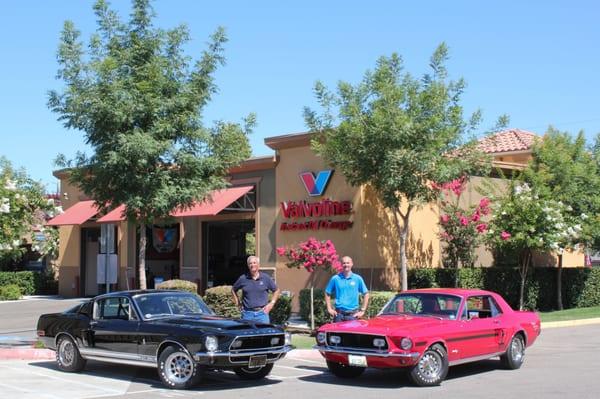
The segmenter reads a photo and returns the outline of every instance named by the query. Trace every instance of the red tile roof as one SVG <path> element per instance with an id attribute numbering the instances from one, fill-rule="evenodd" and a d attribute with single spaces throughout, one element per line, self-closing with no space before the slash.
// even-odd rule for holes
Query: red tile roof
<path id="1" fill-rule="evenodd" d="M 534 133 L 518 129 L 508 129 L 479 140 L 479 148 L 486 153 L 498 153 L 530 150 L 534 141 L 538 136 Z"/>

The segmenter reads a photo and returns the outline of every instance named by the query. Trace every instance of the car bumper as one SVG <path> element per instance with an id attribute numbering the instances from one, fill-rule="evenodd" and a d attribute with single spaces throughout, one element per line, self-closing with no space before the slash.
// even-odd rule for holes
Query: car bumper
<path id="1" fill-rule="evenodd" d="M 193 358 L 198 364 L 219 367 L 241 367 L 248 366 L 251 357 L 266 356 L 266 363 L 272 363 L 284 357 L 292 348 L 291 346 L 287 345 L 279 348 L 275 348 L 240 351 L 212 352 L 198 352 L 194 353 Z"/>
<path id="2" fill-rule="evenodd" d="M 313 348 L 318 350 L 325 359 L 341 363 L 349 364 L 349 355 L 360 356 L 365 356 L 368 367 L 384 368 L 395 367 L 405 367 L 415 364 L 421 355 L 419 352 L 399 352 L 377 351 L 365 350 L 354 348 L 329 346 L 323 345 L 315 345 Z"/>

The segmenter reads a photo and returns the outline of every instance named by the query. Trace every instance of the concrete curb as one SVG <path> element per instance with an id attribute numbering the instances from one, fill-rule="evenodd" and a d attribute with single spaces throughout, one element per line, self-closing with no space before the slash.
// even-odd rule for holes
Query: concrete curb
<path id="1" fill-rule="evenodd" d="M 590 318 L 586 319 L 568 320 L 564 321 L 544 322 L 540 324 L 543 331 L 543 329 L 555 328 L 568 327 L 584 325 L 600 324 L 600 318 Z"/>
<path id="2" fill-rule="evenodd" d="M 55 359 L 55 352 L 51 350 L 47 349 L 25 348 L 13 347 L 15 348 L 0 348 L 0 360 L 51 360 Z"/>

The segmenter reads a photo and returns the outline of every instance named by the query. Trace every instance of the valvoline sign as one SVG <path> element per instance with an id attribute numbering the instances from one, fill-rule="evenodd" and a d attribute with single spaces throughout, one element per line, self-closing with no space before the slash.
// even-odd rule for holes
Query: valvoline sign
<path id="1" fill-rule="evenodd" d="M 299 174 L 300 178 L 304 185 L 310 197 L 311 196 L 319 196 L 323 195 L 328 184 L 330 180 L 333 170 L 321 170 L 316 175 L 312 172 L 303 172 Z"/>

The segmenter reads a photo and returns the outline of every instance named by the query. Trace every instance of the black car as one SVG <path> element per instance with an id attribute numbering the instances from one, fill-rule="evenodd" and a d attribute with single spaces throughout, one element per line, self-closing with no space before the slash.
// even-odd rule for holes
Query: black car
<path id="1" fill-rule="evenodd" d="M 272 325 L 218 317 L 197 295 L 179 291 L 155 290 L 116 292 L 98 296 L 62 313 L 46 314 L 40 316 L 37 327 L 37 334 L 47 347 L 56 351 L 56 361 L 60 370 L 75 372 L 83 369 L 87 360 L 92 360 L 147 367 L 156 367 L 161 381 L 170 388 L 185 389 L 199 382 L 203 371 L 207 369 L 231 369 L 242 379 L 259 379 L 269 375 L 275 361 L 284 357 L 291 348 L 289 335 L 280 328 Z"/>

